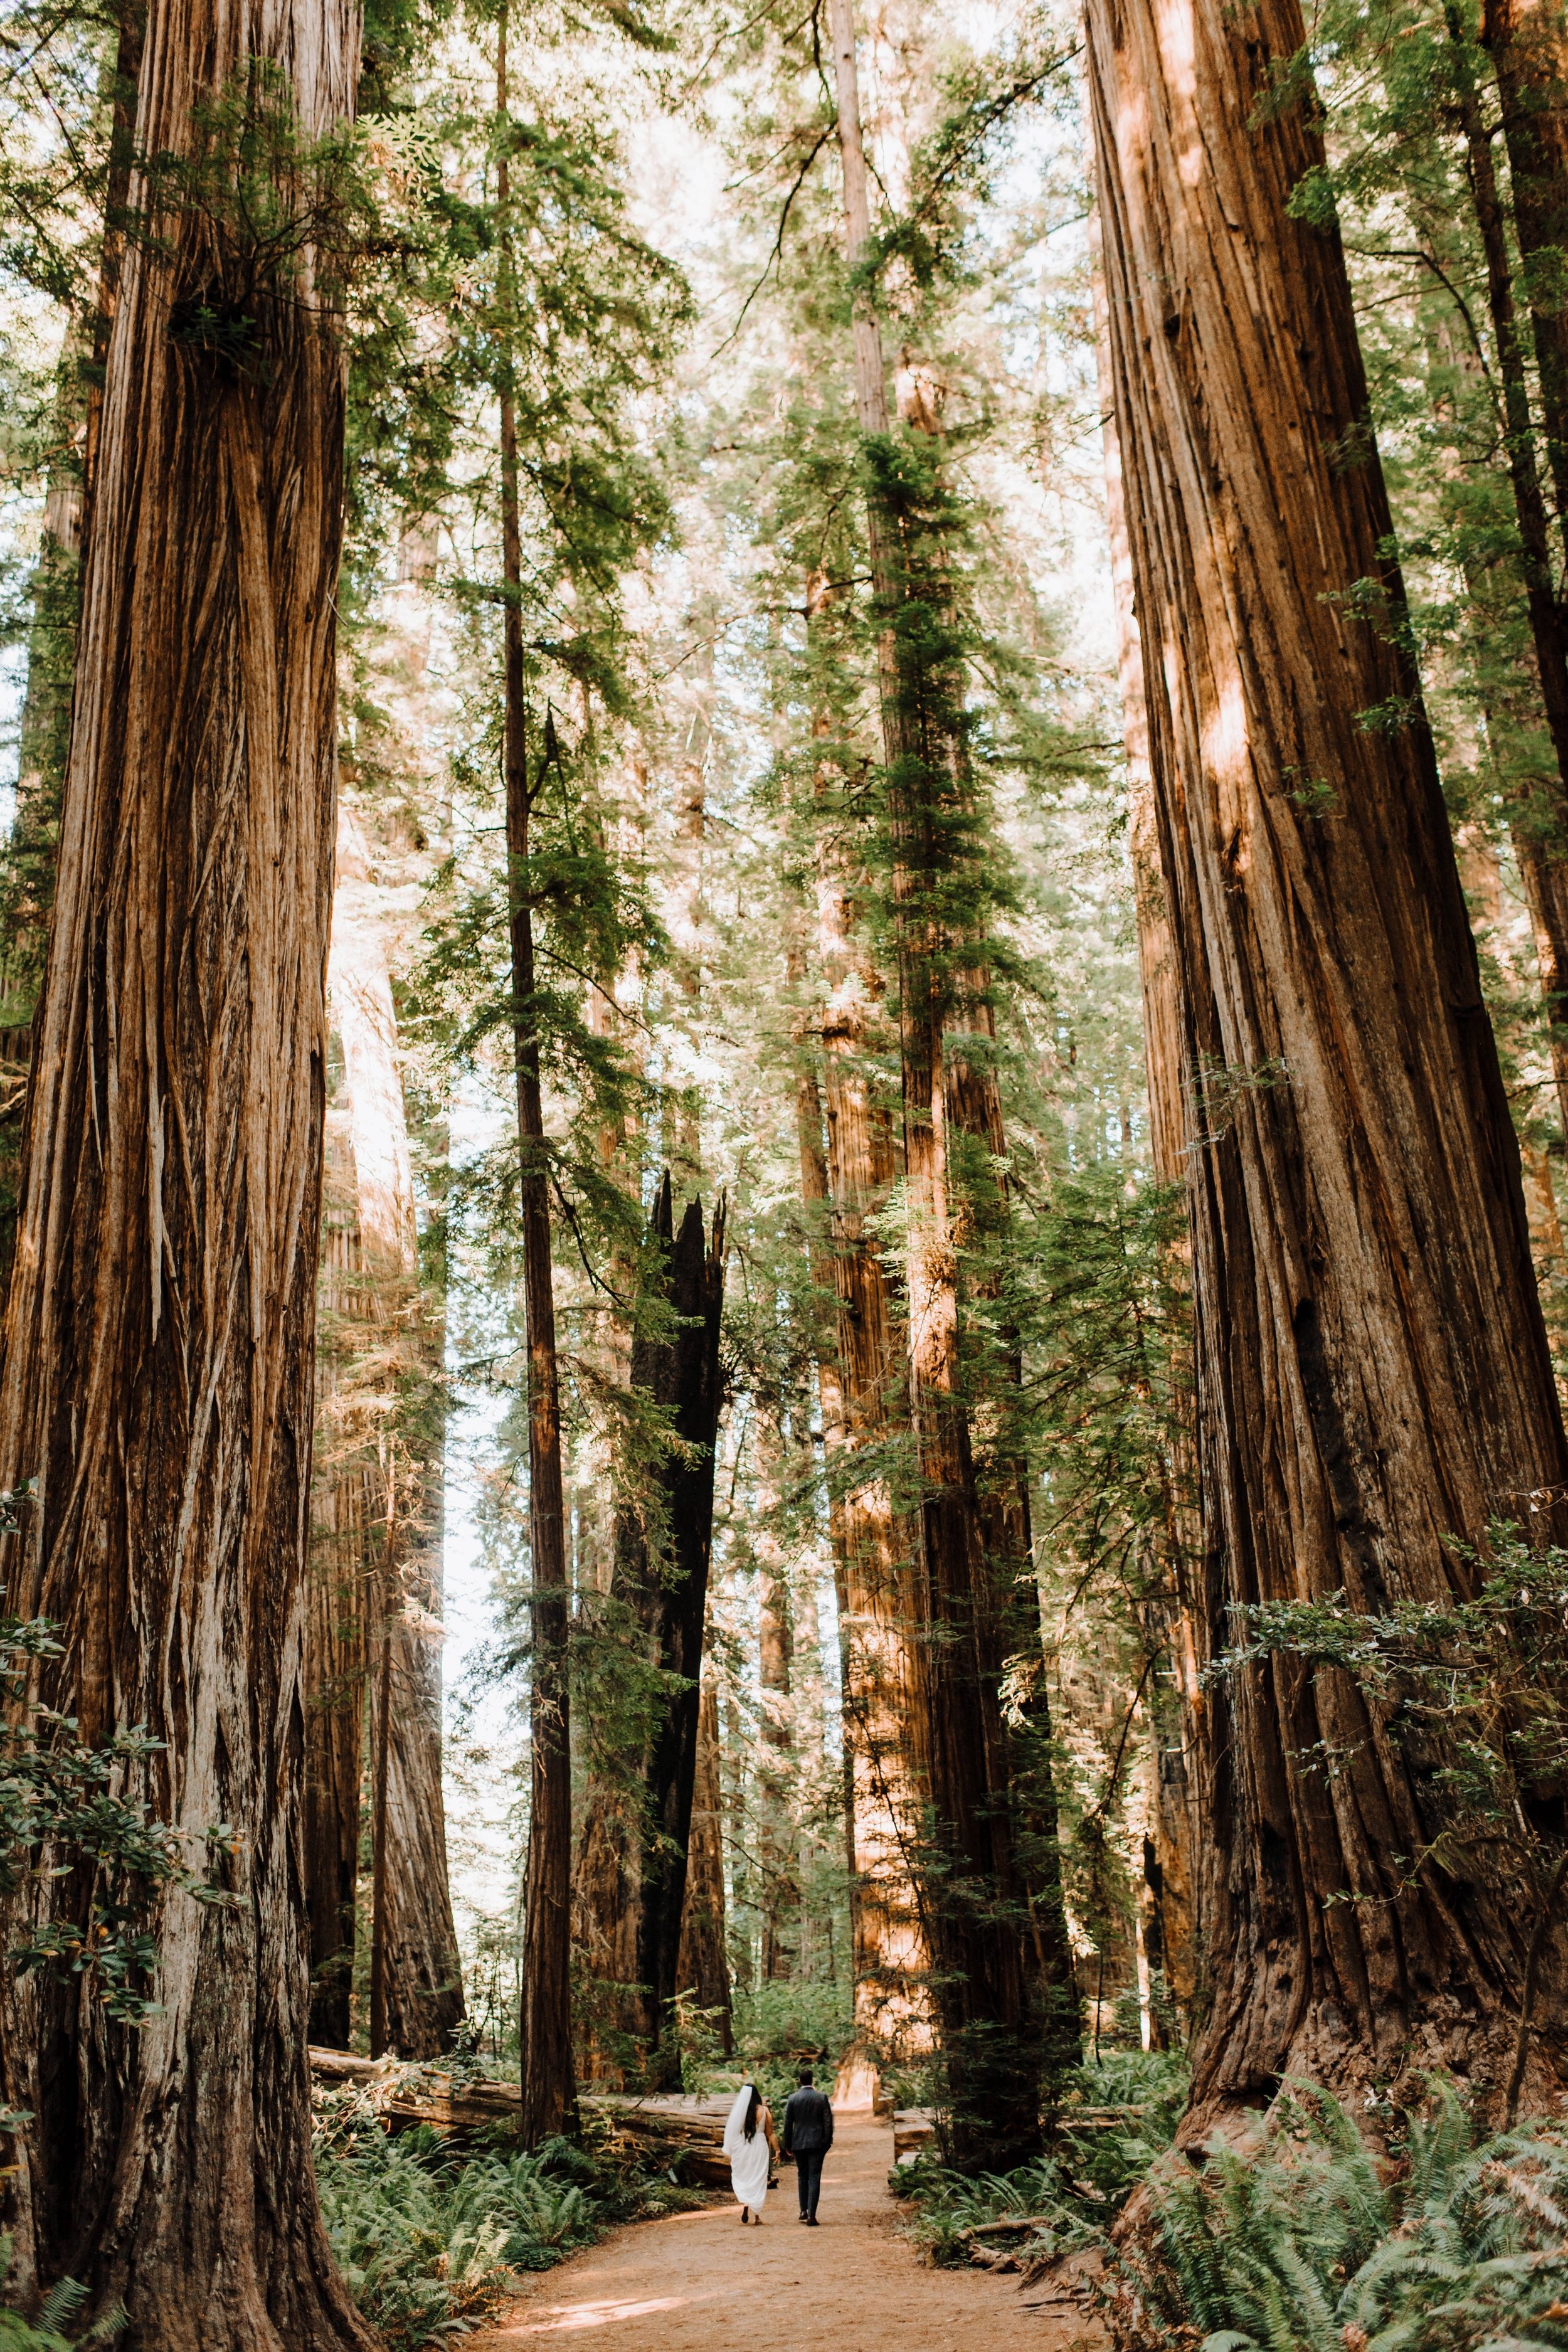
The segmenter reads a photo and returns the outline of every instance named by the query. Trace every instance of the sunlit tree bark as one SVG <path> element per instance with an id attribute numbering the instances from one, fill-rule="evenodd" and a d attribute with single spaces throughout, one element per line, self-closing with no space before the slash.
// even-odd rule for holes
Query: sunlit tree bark
<path id="1" fill-rule="evenodd" d="M 1494 1514 L 1557 1533 L 1568 1463 L 1531 1272 L 1518 1160 L 1417 686 L 1384 619 L 1403 600 L 1377 457 L 1336 457 L 1364 427 L 1366 394 L 1338 238 L 1290 218 L 1289 194 L 1321 153 L 1307 118 L 1264 102 L 1304 35 L 1294 0 L 1230 10 L 1213 0 L 1093 0 L 1087 23 L 1114 395 L 1142 637 L 1158 830 L 1197 1131 L 1189 1158 L 1205 1533 L 1199 1663 L 1226 1648 L 1235 1602 L 1345 1591 L 1353 1608 L 1450 1593 L 1469 1573 L 1447 1539 L 1481 1540 Z M 1346 1676 L 1281 1657 L 1212 1686 L 1198 1718 L 1205 1925 L 1213 2006 L 1196 2053 L 1189 2127 L 1269 2096 L 1287 2071 L 1349 2089 L 1408 2064 L 1462 2063 L 1481 2083 L 1511 2041 L 1528 1922 L 1483 1863 L 1425 1861 L 1439 1796 L 1398 1727 L 1370 1717 Z M 1324 1741 L 1338 1760 L 1331 1777 L 1309 1767 Z"/>
<path id="2" fill-rule="evenodd" d="M 1195 1496 L 1196 1428 L 1190 1414 L 1173 1428 L 1164 1472 L 1159 1565 L 1163 1591 L 1143 1606 L 1146 1638 L 1164 1651 L 1145 1712 L 1154 1745 L 1148 1769 L 1150 1803 L 1139 1900 L 1145 1956 L 1150 1971 L 1162 1977 L 1182 2019 L 1192 2018 L 1200 1986 L 1198 1822 L 1191 1760 L 1199 1696 L 1195 1667 L 1192 1570 L 1202 1551 Z M 1162 872 L 1141 642 L 1115 405 L 1098 214 L 1090 222 L 1097 361 L 1128 797 L 1128 845 L 1131 866 L 1142 1009 L 1150 1154 L 1153 1176 L 1163 1185 L 1186 1182 L 1191 1089 L 1183 1064 L 1182 1013 L 1170 912 Z M 1160 2042 L 1163 2030 L 1153 2009 L 1149 2010 L 1152 2038 Z"/>
<path id="3" fill-rule="evenodd" d="M 358 1267 L 357 1334 L 367 1352 L 359 1375 L 372 1383 L 378 1410 L 361 1539 L 373 1853 L 370 2006 L 371 2053 L 427 2059 L 448 2052 L 464 2011 L 447 1875 L 441 1769 L 441 1631 L 443 1506 L 442 1328 L 420 1289 L 413 1175 L 383 919 L 372 884 L 367 845 L 347 808 L 341 808 L 329 991 L 332 1023 L 342 1046 L 348 1133 L 355 1192 Z"/>
<path id="4" fill-rule="evenodd" d="M 926 1633 L 918 1657 L 929 1803 L 922 1900 L 949 2096 L 951 2148 L 966 2164 L 1014 2162 L 1037 2143 L 1040 2046 L 1036 1993 L 1037 1958 L 1015 1833 L 1014 1783 L 999 1700 L 999 1595 L 992 1580 L 965 1396 L 961 1349 L 959 1154 L 954 1158 L 949 1090 L 953 1061 L 976 1066 L 973 1045 L 950 1048 L 948 1012 L 957 940 L 944 935 L 945 834 L 964 798 L 949 715 L 957 683 L 929 659 L 907 576 L 912 553 L 890 494 L 875 478 L 867 498 L 869 567 L 879 615 L 879 669 L 892 867 L 903 1107 L 908 1401 L 920 1481 L 919 1607 Z M 852 0 L 833 0 L 831 16 L 847 257 L 852 274 L 865 264 L 870 235 Z M 879 327 L 869 287 L 858 283 L 852 295 L 857 417 L 873 477 L 888 448 L 889 414 Z M 939 550 L 921 552 L 933 588 L 942 568 Z"/>
<path id="5" fill-rule="evenodd" d="M 837 1351 L 829 1388 L 836 1411 L 837 1457 L 829 1462 L 839 1521 L 836 1531 L 852 1900 L 858 2074 L 874 2074 L 883 2057 L 903 2058 L 930 2042 L 924 1990 L 927 1955 L 913 1872 L 927 1791 L 917 1675 L 921 1613 L 913 1570 L 914 1531 L 895 1522 L 890 1455 L 903 1426 L 903 1379 L 892 1314 L 891 1281 L 873 1224 L 895 1181 L 893 1127 L 874 1076 L 873 1056 L 886 1024 L 880 978 L 859 934 L 866 879 L 850 870 L 828 827 L 822 830 L 817 877 L 817 950 L 824 993 L 820 1014 L 826 1147 L 821 1165 L 809 1108 L 802 1129 L 803 1192 L 830 1201 L 828 1234 L 837 1305 Z M 826 583 L 808 583 L 808 621 L 822 622 Z"/>
<path id="6" fill-rule="evenodd" d="M 233 1901 L 217 1906 L 173 1890 L 156 1906 L 161 2013 L 138 2033 L 106 2023 L 90 1979 L 6 1980 L 1 2021 L 5 2097 L 28 2112 L 8 2190 L 21 2286 L 68 2269 L 101 2310 L 123 2300 L 131 2346 L 333 2347 L 369 2341 L 335 2273 L 315 2208 L 304 2053 L 307 1999 L 300 1853 L 300 1685 L 325 1045 L 324 981 L 332 859 L 335 614 L 342 469 L 343 362 L 318 253 L 258 273 L 212 150 L 215 201 L 198 212 L 133 176 L 131 203 L 152 209 L 158 235 L 127 246 L 109 352 L 54 915 L 0 1388 L 0 1454 L 6 1482 L 39 1481 L 31 1528 L 5 1570 L 9 1602 L 58 1620 L 63 1647 L 43 1686 L 93 1740 L 136 1722 L 164 1742 L 141 1776 L 149 1803 Z M 237 89 L 258 131 L 319 140 L 353 110 L 358 15 L 313 0 L 262 10 L 154 3 L 147 16 L 136 138 L 140 152 L 192 155 L 204 142 L 193 110 Z M 279 167 L 282 201 L 303 201 L 300 176 Z M 203 327 L 227 306 L 232 331 L 216 343 Z"/>

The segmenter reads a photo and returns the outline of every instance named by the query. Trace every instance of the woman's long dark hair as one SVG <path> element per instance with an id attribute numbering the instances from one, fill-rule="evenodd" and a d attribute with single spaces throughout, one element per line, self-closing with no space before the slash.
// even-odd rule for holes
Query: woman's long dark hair
<path id="1" fill-rule="evenodd" d="M 755 2137 L 758 2118 L 763 2104 L 762 2095 L 758 2087 L 752 2084 L 751 2098 L 747 2108 L 743 2130 L 745 2138 L 750 2141 Z"/>

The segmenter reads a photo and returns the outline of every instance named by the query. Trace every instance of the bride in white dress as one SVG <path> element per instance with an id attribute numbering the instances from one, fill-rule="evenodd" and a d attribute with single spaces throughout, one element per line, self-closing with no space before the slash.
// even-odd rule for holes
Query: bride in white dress
<path id="1" fill-rule="evenodd" d="M 743 2227 L 749 2220 L 760 2226 L 768 2189 L 770 2168 L 778 2152 L 773 2118 L 759 2089 L 747 2083 L 738 2094 L 726 2126 L 722 2148 L 731 2159 L 732 2189 L 742 2207 L 741 2220 Z"/>

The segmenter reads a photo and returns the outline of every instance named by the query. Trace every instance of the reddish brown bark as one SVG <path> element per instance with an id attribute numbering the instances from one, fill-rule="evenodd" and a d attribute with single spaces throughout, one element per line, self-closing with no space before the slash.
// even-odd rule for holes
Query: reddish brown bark
<path id="1" fill-rule="evenodd" d="M 1482 252 L 1501 391 L 1497 415 L 1512 492 L 1535 682 L 1553 754 L 1554 770 L 1538 777 L 1535 791 L 1515 786 L 1511 824 L 1537 940 L 1541 985 L 1551 1029 L 1549 1044 L 1562 1115 L 1568 1129 L 1568 1032 L 1563 998 L 1568 986 L 1568 612 L 1554 582 L 1548 508 L 1540 468 L 1527 373 L 1526 336 L 1518 314 L 1503 203 L 1480 92 L 1469 72 L 1469 52 L 1454 13 L 1449 26 L 1459 49 L 1458 112 Z M 1568 331 L 1546 307 L 1534 320 L 1547 401 L 1548 457 L 1560 490 L 1568 479 L 1566 381 L 1553 376 L 1555 366 L 1568 352 Z M 1504 70 L 1528 85 L 1525 58 L 1540 71 L 1551 12 L 1504 0 L 1492 29 Z M 1519 214 L 1520 185 L 1514 184 L 1516 227 L 1522 237 L 1528 220 L 1538 233 L 1552 213 L 1540 179 L 1526 181 L 1524 215 Z M 1535 139 L 1552 121 L 1550 110 L 1527 130 L 1521 125 L 1525 93 L 1515 88 L 1510 105 L 1521 148 L 1533 155 Z"/>
<path id="2" fill-rule="evenodd" d="M 692 1804 L 687 1850 L 687 1871 L 676 1975 L 679 1992 L 694 2000 L 727 2058 L 733 2051 L 731 1980 L 727 1949 L 719 1721 L 716 1689 L 705 1676 L 700 1690 Z"/>
<path id="3" fill-rule="evenodd" d="M 1339 242 L 1289 218 L 1289 192 L 1321 154 L 1308 121 L 1261 104 L 1303 34 L 1294 0 L 1230 10 L 1215 0 L 1094 0 L 1087 22 L 1117 428 L 1126 478 L 1160 840 L 1180 993 L 1184 1063 L 1201 1090 L 1190 1171 L 1205 1538 L 1200 1655 L 1212 1659 L 1233 1636 L 1233 1603 L 1345 1591 L 1353 1607 L 1450 1592 L 1466 1573 L 1446 1538 L 1481 1539 L 1494 1514 L 1556 1531 L 1568 1465 L 1529 1256 L 1519 1163 L 1416 683 L 1396 646 L 1346 599 L 1365 580 L 1400 605 L 1379 463 L 1336 462 L 1367 403 Z M 1213 2007 L 1195 2057 L 1193 2131 L 1226 2108 L 1267 2098 L 1288 2069 L 1342 2087 L 1436 2061 L 1495 2080 L 1523 1969 L 1521 1905 L 1479 1864 L 1407 1870 L 1435 1825 L 1435 1790 L 1393 1726 L 1369 1717 L 1345 1676 L 1283 1657 L 1215 1685 L 1199 1718 L 1205 1926 Z M 1325 1740 L 1341 1759 L 1331 1780 L 1305 1760 Z"/>
<path id="4" fill-rule="evenodd" d="M 1200 1833 L 1192 1762 L 1198 1691 L 1194 1662 L 1192 1567 L 1202 1552 L 1195 1503 L 1196 1427 L 1190 1413 L 1172 1431 L 1152 1592 L 1142 1611 L 1149 1649 L 1166 1653 L 1163 1667 L 1149 1677 L 1145 1715 L 1152 1742 L 1140 1909 L 1145 1960 L 1152 1976 L 1161 1979 L 1183 2021 L 1192 2019 L 1202 1977 L 1198 1900 Z M 1160 1183 L 1186 1182 L 1191 1087 L 1183 1062 L 1182 1012 L 1172 925 L 1163 877 L 1131 551 L 1116 416 L 1097 212 L 1090 220 L 1097 356 L 1128 795 L 1128 832 L 1140 965 L 1151 1163 Z M 1165 2035 L 1159 2011 L 1150 2008 L 1151 2040 L 1158 2046 Z"/>
<path id="5" fill-rule="evenodd" d="M 300 1685 L 325 1045 L 323 988 L 332 860 L 335 616 L 344 412 L 342 351 L 316 256 L 247 292 L 247 347 L 238 354 L 170 331 L 189 299 L 228 300 L 237 256 L 220 221 L 171 211 L 126 255 L 108 362 L 93 541 L 88 559 L 58 884 L 0 1390 L 0 1454 L 8 1481 L 39 1480 L 34 1525 L 5 1570 L 9 1602 L 59 1620 L 64 1648 L 43 1684 L 92 1740 L 135 1722 L 166 1743 L 138 1778 L 201 1868 L 209 1826 L 233 1823 L 235 1844 L 214 1863 L 233 1908 L 171 1893 L 156 1907 L 161 2015 L 137 2034 L 106 2024 L 89 1979 L 6 1984 L 0 2023 L 6 2098 L 31 2112 L 8 2189 L 21 2284 L 69 2269 L 101 2309 L 123 2299 L 132 2347 L 324 2347 L 369 2342 L 331 2263 L 311 2184 L 305 2053 L 307 1993 L 300 1861 Z M 353 110 L 358 33 L 354 14 L 310 0 L 266 12 L 157 0 L 148 16 L 137 142 L 143 152 L 191 152 L 194 108 L 263 56 L 284 79 L 306 139 L 322 136 Z"/>
<path id="6" fill-rule="evenodd" d="M 442 1328 L 419 1288 L 414 1190 L 384 924 L 364 838 L 346 804 L 338 812 L 338 873 L 329 975 L 331 1018 L 342 1052 L 328 1108 L 311 1599 L 306 1644 L 306 1877 L 311 1925 L 312 2040 L 344 2047 L 349 2032 L 364 1750 L 368 1731 L 372 1853 L 370 2032 L 373 2053 L 428 2059 L 447 2052 L 464 2011 L 447 1878 L 441 1769 Z"/>
<path id="7" fill-rule="evenodd" d="M 758 1399 L 757 1471 L 753 1499 L 759 1523 L 755 1548 L 759 1575 L 759 1680 L 762 1715 L 760 1751 L 757 1758 L 757 1843 L 762 1921 L 761 1975 L 765 1982 L 792 1976 L 798 1947 L 800 1897 L 793 1812 L 796 1763 L 792 1683 L 794 1631 L 787 1564 L 772 1522 L 779 1507 L 784 1444 L 773 1402 Z"/>
<path id="8" fill-rule="evenodd" d="M 892 1125 L 879 1091 L 872 1057 L 886 1024 L 879 976 L 859 937 L 863 881 L 847 869 L 826 827 L 823 831 L 817 878 L 818 950 L 825 994 L 821 1013 L 826 1151 L 821 1180 L 830 1201 L 829 1239 L 837 1304 L 837 1359 L 823 1410 L 836 1449 L 828 1466 L 838 1506 L 836 1540 L 852 1897 L 858 2063 L 870 2069 L 930 2044 L 924 1987 L 928 1958 L 913 1870 L 926 1792 L 917 1671 L 920 1624 L 911 1531 L 894 1517 L 889 1454 L 903 1427 L 901 1368 L 891 1308 L 890 1280 L 873 1226 L 897 1173 Z M 808 1111 L 802 1188 L 816 1198 L 818 1174 Z M 827 1423 L 829 1392 L 837 1410 Z"/>
<path id="9" fill-rule="evenodd" d="M 1568 29 L 1561 0 L 1483 0 L 1481 34 L 1497 74 L 1509 163 L 1512 212 L 1519 249 L 1531 278 L 1530 306 L 1550 469 L 1555 495 L 1559 532 L 1568 551 L 1568 315 L 1563 305 L 1564 273 L 1568 268 Z"/>
<path id="10" fill-rule="evenodd" d="M 930 1815 L 922 1863 L 924 1916 L 950 2099 L 949 2142 L 960 2162 L 1019 2161 L 1038 2139 L 1037 2037 L 1026 1891 L 1019 1878 L 998 1679 L 996 1595 L 990 1581 L 961 1360 L 958 1202 L 949 1130 L 946 971 L 959 942 L 945 935 L 941 915 L 948 831 L 963 796 L 955 758 L 958 680 L 922 654 L 920 633 L 900 633 L 899 609 L 915 594 L 913 565 L 933 606 L 941 602 L 941 549 L 916 551 L 888 494 L 874 486 L 867 499 L 869 566 L 879 618 L 879 670 L 893 884 L 903 1110 L 909 1407 L 920 1483 L 919 1604 L 925 1632 L 919 1664 Z M 831 14 L 848 266 L 858 273 L 869 248 L 869 220 L 858 89 L 853 0 L 833 0 Z M 852 290 L 857 416 L 873 467 L 889 424 L 880 331 L 868 285 Z"/>
<path id="11" fill-rule="evenodd" d="M 679 1445 L 646 1475 L 647 1491 L 625 1495 L 617 1513 L 614 1592 L 630 1612 L 643 1664 L 655 1678 L 645 1723 L 622 1752 L 606 1754 L 590 1786 L 576 1887 L 583 1939 L 593 1974 L 617 1989 L 613 2024 L 640 2050 L 647 2077 L 656 2086 L 679 2088 L 681 2053 L 669 2027 L 679 1969 L 698 1748 L 701 1654 L 711 1548 L 715 1450 L 723 1392 L 719 1357 L 723 1286 L 724 1213 L 721 1203 L 709 1242 L 700 1202 L 689 1202 L 677 1234 L 668 1172 L 660 1188 L 648 1240 L 660 1314 L 639 1329 L 632 1352 L 631 1384 L 664 1411 Z"/>

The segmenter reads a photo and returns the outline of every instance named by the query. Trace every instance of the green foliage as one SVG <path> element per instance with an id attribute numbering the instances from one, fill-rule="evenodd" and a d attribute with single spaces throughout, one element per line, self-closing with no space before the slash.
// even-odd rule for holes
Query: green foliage
<path id="1" fill-rule="evenodd" d="M 1560 2352 L 1568 2336 L 1568 2144 L 1560 2126 L 1534 2122 L 1477 2147 L 1469 2115 L 1451 2083 L 1433 2082 L 1427 2113 L 1408 2118 L 1385 2163 L 1364 2142 L 1345 2109 L 1312 2085 L 1290 2086 L 1272 2112 L 1264 2146 L 1249 2157 L 1213 2142 L 1198 2171 L 1162 2166 L 1152 2178 L 1155 2231 L 1119 2252 L 1117 2291 L 1144 2342 L 1176 2347 L 1202 2339 L 1203 2352 Z"/>
<path id="2" fill-rule="evenodd" d="M 56 2284 L 32 2317 L 0 2305 L 0 2352 L 86 2352 L 86 2347 L 113 2343 L 126 2326 L 125 2314 L 116 2305 L 89 2324 L 84 2332 L 75 2332 L 74 2325 L 89 2298 L 87 2290 L 78 2282 L 68 2277 Z M 0 2274 L 9 2285 L 13 2241 L 0 2238 Z"/>
<path id="3" fill-rule="evenodd" d="M 702 2197 L 613 2161 L 605 2150 L 556 2139 L 530 2153 L 499 2149 L 462 2158 L 425 2126 L 393 2138 L 357 2092 L 317 2095 L 314 2158 L 321 2208 L 330 2241 L 355 2302 L 394 2352 L 409 2352 L 467 2333 L 498 2309 L 521 2273 L 548 2269 L 616 2221 L 700 2204 Z"/>
<path id="4" fill-rule="evenodd" d="M 963 2175 L 925 2157 L 894 2172 L 891 2186 L 912 2205 L 910 2234 L 936 2263 L 962 2263 L 969 2258 L 968 2231 L 1017 2214 L 1036 2225 L 1008 2244 L 1030 2262 L 1050 2262 L 1100 2241 L 1115 2215 L 1171 2142 L 1186 2097 L 1187 2080 L 1184 2062 L 1167 2053 L 1120 2052 L 1075 2070 L 1065 2084 L 1057 2135 L 1047 2155 L 1007 2174 Z M 1074 2124 L 1075 2109 L 1096 2110 L 1096 2129 Z"/>
<path id="5" fill-rule="evenodd" d="M 1458 1581 L 1472 1588 L 1446 1601 L 1395 1601 L 1380 1612 L 1351 1607 L 1342 1592 L 1320 1601 L 1269 1602 L 1237 1612 L 1247 1639 L 1216 1661 L 1209 1675 L 1223 1677 L 1279 1654 L 1344 1671 L 1369 1702 L 1369 1713 L 1401 1752 L 1425 1801 L 1422 1842 L 1398 1862 L 1412 1883 L 1436 1869 L 1451 1883 L 1479 1878 L 1511 1895 L 1531 1895 L 1519 2053 L 1508 2095 L 1510 2116 L 1521 2079 L 1542 1935 L 1568 1873 L 1568 1551 L 1531 1546 L 1514 1525 L 1494 1522 L 1482 1552 L 1455 1546 Z M 1332 1779 L 1345 1759 L 1326 1742 L 1298 1759 L 1305 1769 Z"/>
<path id="6" fill-rule="evenodd" d="M 841 1979 L 809 1980 L 787 1979 L 737 1990 L 734 2011 L 735 2040 L 748 2075 L 756 2082 L 777 2116 L 795 2085 L 798 2067 L 809 2063 L 817 2071 L 819 2082 L 831 2090 L 832 2079 L 855 2034 L 851 1993 Z M 743 2075 L 737 2071 L 732 2076 L 737 2087 Z"/>
<path id="7" fill-rule="evenodd" d="M 174 1886 L 201 1901 L 229 1906 L 235 1899 L 188 1866 L 181 1838 L 123 1790 L 124 1783 L 161 1746 L 138 1727 L 96 1746 L 80 1739 L 77 1720 L 42 1705 L 36 1691 L 38 1667 L 61 1653 L 51 1621 L 0 1616 L 0 1893 L 15 1894 L 28 1882 L 73 1900 L 58 1910 L 51 1901 L 6 1957 L 19 1975 L 47 1967 L 87 1979 L 109 2018 L 135 2026 L 159 2012 L 147 1990 L 158 1958 L 146 1921 L 158 1891 Z M 0 1528 L 17 1530 L 30 1489 L 0 1496 Z M 206 1832 L 206 1845 L 215 1855 L 232 1849 L 233 1832 L 219 1824 Z"/>

